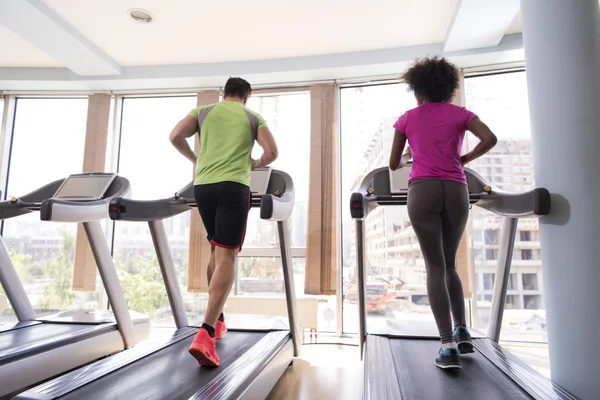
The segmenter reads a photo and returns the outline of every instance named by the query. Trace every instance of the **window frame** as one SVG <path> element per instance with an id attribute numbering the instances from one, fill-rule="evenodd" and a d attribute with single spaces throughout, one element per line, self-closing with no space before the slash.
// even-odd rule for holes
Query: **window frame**
<path id="1" fill-rule="evenodd" d="M 138 90 L 118 91 L 114 93 L 113 133 L 113 151 L 107 155 L 107 171 L 109 164 L 114 171 L 118 170 L 119 163 L 121 126 L 123 99 L 134 97 L 169 97 L 194 95 L 203 88 L 186 88 L 184 89 L 162 90 Z M 6 198 L 6 183 L 9 172 L 7 170 L 7 160 L 12 147 L 12 134 L 15 116 L 9 111 L 14 108 L 16 98 L 25 98 L 33 96 L 16 92 L 4 96 L 4 113 L 0 127 L 0 188 L 4 189 L 3 198 Z M 490 65 L 462 70 L 462 78 L 465 78 L 521 72 L 525 71 L 524 63 L 513 63 L 501 65 Z M 366 79 L 350 79 L 335 81 L 338 92 L 343 88 L 358 87 L 365 87 L 400 83 L 400 79 L 390 79 L 388 75 Z M 262 95 L 290 93 L 301 91 L 307 91 L 311 88 L 305 84 L 295 85 L 291 84 L 283 85 L 274 85 L 264 84 L 257 87 L 254 91 L 255 96 Z M 339 257 L 338 270 L 338 317 L 337 326 L 339 335 L 343 327 L 343 312 L 341 312 L 343 265 L 343 257 Z M 246 249 L 240 255 L 256 256 L 263 250 L 264 255 L 268 257 L 277 252 L 277 248 L 269 249 Z M 53 98 L 86 96 L 94 92 L 54 92 L 48 96 Z M 304 248 L 292 248 L 292 258 L 301 257 Z M 337 208 L 339 214 L 345 210 L 344 204 L 339 203 Z M 341 130 L 338 130 L 338 145 L 341 152 Z M 344 234 L 340 225 L 340 247 L 341 249 Z M 474 271 L 474 258 L 470 257 L 471 270 Z M 42 93 L 32 97 L 45 97 L 49 95 Z M 342 157 L 338 157 L 339 168 L 341 168 Z M 341 179 L 338 183 L 339 194 L 341 192 Z M 340 125 L 341 123 L 341 113 L 337 112 Z M 337 111 L 341 109 L 338 96 Z M 464 85 L 462 85 L 462 96 L 464 100 Z M 532 237 L 532 241 L 539 241 L 539 238 Z M 111 238 L 111 252 L 113 245 L 114 238 Z M 487 165 L 493 168 L 493 163 Z M 472 272 L 473 280 L 476 275 Z"/>

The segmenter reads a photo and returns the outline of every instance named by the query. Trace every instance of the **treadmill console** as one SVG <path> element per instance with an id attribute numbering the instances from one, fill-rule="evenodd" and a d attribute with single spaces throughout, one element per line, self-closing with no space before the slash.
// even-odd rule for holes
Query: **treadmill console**
<path id="1" fill-rule="evenodd" d="M 272 170 L 269 166 L 264 168 L 261 168 L 251 171 L 251 179 L 250 190 L 253 195 L 262 195 L 267 193 L 268 186 L 270 181 Z"/>
<path id="2" fill-rule="evenodd" d="M 117 175 L 113 173 L 86 173 L 71 175 L 65 180 L 53 196 L 53 198 L 62 200 L 83 201 L 92 201 L 102 199 Z"/>

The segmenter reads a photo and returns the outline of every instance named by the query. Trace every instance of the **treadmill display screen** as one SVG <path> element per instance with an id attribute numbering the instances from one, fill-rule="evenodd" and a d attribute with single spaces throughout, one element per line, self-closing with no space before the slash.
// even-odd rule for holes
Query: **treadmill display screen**
<path id="1" fill-rule="evenodd" d="M 251 182 L 250 189 L 252 194 L 262 195 L 267 193 L 267 191 L 271 175 L 272 170 L 270 167 L 266 167 L 251 171 Z"/>
<path id="2" fill-rule="evenodd" d="M 55 194 L 53 198 L 64 199 L 93 200 L 97 200 L 102 198 L 112 182 L 115 178 L 117 174 L 82 174 L 78 175 L 72 175 L 67 178 Z"/>

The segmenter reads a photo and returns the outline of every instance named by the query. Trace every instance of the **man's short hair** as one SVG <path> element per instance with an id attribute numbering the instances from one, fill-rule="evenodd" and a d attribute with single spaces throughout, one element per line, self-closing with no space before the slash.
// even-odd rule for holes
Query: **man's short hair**
<path id="1" fill-rule="evenodd" d="M 250 96 L 252 91 L 251 85 L 245 80 L 241 78 L 237 77 L 232 77 L 226 82 L 224 90 L 224 97 L 232 97 L 242 99 L 244 99 Z"/>

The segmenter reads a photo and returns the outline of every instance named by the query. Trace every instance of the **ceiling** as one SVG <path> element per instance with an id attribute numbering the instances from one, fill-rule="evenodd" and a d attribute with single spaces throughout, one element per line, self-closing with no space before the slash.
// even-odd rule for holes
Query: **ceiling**
<path id="1" fill-rule="evenodd" d="M 390 59 L 392 52 L 404 54 L 407 59 L 446 51 L 446 45 L 451 51 L 496 46 L 506 34 L 520 34 L 521 21 L 517 0 L 383 0 L 369 3 L 362 0 L 234 0 L 208 3 L 195 0 L 10 0 L 0 4 L 0 69 L 5 81 L 23 76 L 30 80 L 47 80 L 39 73 L 32 72 L 32 67 L 44 72 L 50 80 L 70 81 L 92 77 L 116 76 L 120 79 L 148 79 L 153 73 L 152 68 L 162 68 L 164 78 L 177 75 L 193 75 L 193 70 L 213 66 L 211 70 L 218 70 L 223 66 L 245 65 L 248 71 L 281 70 L 282 61 L 293 68 L 309 60 L 320 68 L 346 67 L 368 64 L 370 57 Z M 154 20 L 147 24 L 134 21 L 127 11 L 133 8 L 143 8 L 154 14 Z M 473 44 L 473 37 L 486 37 L 483 42 Z M 499 15 L 489 7 L 501 7 Z M 499 25 L 494 19 L 504 12 Z M 177 66 L 188 66 L 184 73 Z M 0 91 L 3 79 L 0 75 Z"/>
<path id="2" fill-rule="evenodd" d="M 5 67 L 57 67 L 62 66 L 62 64 L 33 45 L 6 27 L 0 24 L 0 54 L 5 55 L 0 58 L 0 66 Z"/>
<path id="3" fill-rule="evenodd" d="M 281 58 L 376 49 L 443 42 L 448 27 L 458 0 L 389 0 L 377 1 L 377 8 L 362 0 L 304 0 L 300 1 L 262 0 L 251 1 L 241 0 L 205 3 L 194 0 L 128 0 L 111 2 L 100 0 L 43 0 L 70 24 L 120 64 L 126 66 L 200 63 Z M 130 19 L 127 11 L 135 7 L 143 8 L 153 13 L 156 19 L 147 25 Z"/>
<path id="4" fill-rule="evenodd" d="M 521 33 L 522 31 L 522 18 L 520 10 L 509 27 L 506 32 L 506 34 L 514 34 Z"/>

